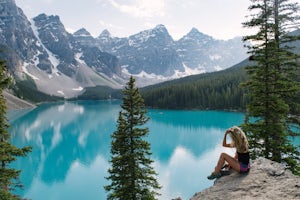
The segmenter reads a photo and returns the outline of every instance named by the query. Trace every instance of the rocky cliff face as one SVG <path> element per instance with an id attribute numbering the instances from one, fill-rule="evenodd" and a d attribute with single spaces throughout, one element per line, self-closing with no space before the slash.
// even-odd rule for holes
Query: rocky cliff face
<path id="1" fill-rule="evenodd" d="M 73 35 L 78 44 L 82 46 L 89 46 L 93 47 L 94 46 L 98 46 L 97 43 L 96 39 L 84 28 L 82 28 L 77 31 L 73 33 Z"/>
<path id="2" fill-rule="evenodd" d="M 221 40 L 216 40 L 213 38 L 200 32 L 194 27 L 189 33 L 175 43 L 177 52 L 184 64 L 190 68 L 198 71 L 199 72 L 210 72 L 224 69 L 232 66 L 237 63 L 241 61 L 240 59 L 246 57 L 245 51 L 242 47 L 242 38 L 238 37 L 227 41 Z"/>
<path id="3" fill-rule="evenodd" d="M 38 90 L 51 95 L 62 96 L 68 98 L 76 96 L 86 87 L 90 87 L 99 85 L 103 85 L 115 88 L 120 88 L 123 81 L 120 77 L 120 68 L 117 62 L 117 57 L 104 52 L 92 45 L 88 37 L 83 37 L 83 31 L 78 31 L 75 35 L 68 33 L 65 29 L 58 16 L 49 16 L 42 14 L 36 17 L 30 22 L 23 13 L 21 9 L 16 6 L 15 1 L 11 0 L 2 0 L 0 3 L 0 48 L 4 51 L 0 53 L 0 59 L 5 59 L 9 70 L 14 76 L 17 81 L 20 80 L 34 82 Z"/>
<path id="4" fill-rule="evenodd" d="M 36 36 L 38 37 L 45 48 L 54 54 L 56 58 L 59 58 L 59 63 L 54 67 L 58 70 L 67 76 L 72 77 L 76 73 L 76 69 L 77 63 L 75 59 L 75 54 L 71 45 L 75 41 L 72 41 L 72 36 L 65 29 L 58 16 L 48 16 L 44 14 L 41 14 L 33 19 L 34 23 L 34 28 L 36 31 Z"/>
<path id="5" fill-rule="evenodd" d="M 2 52 L 4 54 L 0 55 L 2 59 L 6 59 L 10 67 L 11 71 L 22 71 L 22 62 L 29 63 L 33 63 L 37 60 L 40 60 L 40 65 L 36 65 L 41 69 L 47 71 L 51 71 L 51 64 L 48 58 L 48 54 L 41 46 L 38 40 L 35 36 L 30 23 L 24 14 L 21 9 L 16 6 L 13 0 L 5 0 L 0 2 L 0 43 Z"/>
<path id="6" fill-rule="evenodd" d="M 251 171 L 247 174 L 241 174 L 233 172 L 228 176 L 224 176 L 216 180 L 213 186 L 205 190 L 195 194 L 190 200 L 230 200 L 235 199 L 254 200 L 252 199 L 259 200 L 271 199 L 274 200 L 281 200 L 285 199 L 292 200 L 300 199 L 300 177 L 294 175 L 280 164 L 263 158 L 259 158 L 251 163 Z"/>
<path id="7" fill-rule="evenodd" d="M 118 61 L 116 57 L 100 50 L 97 46 L 97 41 L 84 29 L 79 30 L 73 34 L 68 33 L 65 29 L 58 16 L 49 16 L 42 14 L 33 19 L 37 32 L 39 38 L 46 48 L 55 55 L 55 56 L 59 61 L 56 66 L 57 70 L 70 77 L 73 77 L 78 72 L 77 69 L 80 63 L 84 63 L 90 67 L 98 72 L 102 73 L 111 77 L 115 74 L 120 75 L 120 70 L 118 66 Z"/>
<path id="8" fill-rule="evenodd" d="M 99 42 L 99 47 L 103 50 L 117 56 L 120 60 L 120 64 L 126 67 L 129 73 L 137 74 L 143 71 L 149 74 L 153 73 L 154 75 L 172 76 L 176 72 L 183 75 L 188 75 L 198 73 L 209 72 L 224 69 L 237 63 L 246 58 L 246 49 L 243 48 L 243 44 L 241 38 L 236 38 L 227 41 L 217 40 L 200 32 L 194 28 L 186 35 L 178 41 L 174 41 L 168 32 L 164 25 L 157 25 L 155 28 L 143 31 L 127 38 L 114 38 L 107 30 L 103 31 L 97 39 Z"/>
<path id="9" fill-rule="evenodd" d="M 156 75 L 169 76 L 173 75 L 175 70 L 184 71 L 183 66 L 178 54 L 177 54 L 173 39 L 172 39 L 164 25 L 159 25 L 152 29 L 146 30 L 131 36 L 128 38 L 113 38 L 106 29 L 98 38 L 99 43 L 101 48 L 118 57 L 120 61 L 120 65 L 125 67 L 128 72 L 132 74 L 138 74 L 144 72 L 148 74 L 152 73 Z"/>

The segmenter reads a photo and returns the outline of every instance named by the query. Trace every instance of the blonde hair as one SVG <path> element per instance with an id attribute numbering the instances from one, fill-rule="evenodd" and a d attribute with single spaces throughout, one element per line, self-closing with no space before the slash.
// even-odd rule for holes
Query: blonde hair
<path id="1" fill-rule="evenodd" d="M 230 132 L 231 137 L 233 141 L 234 147 L 236 147 L 237 151 L 237 152 L 241 153 L 245 153 L 249 151 L 249 144 L 247 138 L 245 134 L 239 127 L 235 126 L 231 128 L 234 130 Z"/>

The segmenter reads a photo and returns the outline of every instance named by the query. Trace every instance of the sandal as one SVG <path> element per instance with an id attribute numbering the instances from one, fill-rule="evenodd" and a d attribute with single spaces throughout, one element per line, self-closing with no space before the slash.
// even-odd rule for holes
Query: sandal
<path id="1" fill-rule="evenodd" d="M 206 177 L 210 180 L 212 180 L 216 178 L 219 178 L 223 175 L 219 172 L 217 173 L 212 173 L 210 176 Z"/>

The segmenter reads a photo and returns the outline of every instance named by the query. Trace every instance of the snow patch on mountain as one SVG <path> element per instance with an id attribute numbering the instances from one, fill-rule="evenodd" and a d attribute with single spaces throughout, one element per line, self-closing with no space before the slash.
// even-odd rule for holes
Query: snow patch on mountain
<path id="1" fill-rule="evenodd" d="M 188 67 L 184 62 L 183 65 L 185 70 L 184 72 L 184 76 L 188 76 L 191 75 L 204 73 L 206 72 L 205 68 L 201 65 L 199 65 L 195 68 L 192 68 Z"/>
<path id="2" fill-rule="evenodd" d="M 63 96 L 65 96 L 64 92 L 60 90 L 58 90 L 57 93 Z"/>
<path id="3" fill-rule="evenodd" d="M 77 88 L 74 88 L 71 90 L 76 91 L 82 91 L 83 90 L 83 86 L 82 88 L 81 86 Z"/>
<path id="4" fill-rule="evenodd" d="M 34 80 L 39 80 L 39 78 L 30 73 L 27 69 L 27 67 L 31 64 L 26 62 L 25 62 L 23 66 L 22 67 L 23 72 L 33 79 Z"/>
<path id="5" fill-rule="evenodd" d="M 148 73 L 144 71 L 139 72 L 141 73 L 135 74 L 131 74 L 127 69 L 128 65 L 122 66 L 122 73 L 126 74 L 126 76 L 133 76 L 136 80 L 136 82 L 139 87 L 143 87 L 148 85 L 152 85 L 158 83 L 175 79 L 181 78 L 192 75 L 197 74 L 204 73 L 206 72 L 204 68 L 201 66 L 196 67 L 198 68 L 190 68 L 186 65 L 183 62 L 184 70 L 185 71 L 174 70 L 174 71 L 173 75 L 169 76 L 157 75 L 153 73 Z"/>
<path id="6" fill-rule="evenodd" d="M 81 58 L 83 54 L 81 51 L 80 53 L 76 53 L 75 56 L 75 58 L 78 63 L 86 65 L 85 61 L 81 59 Z"/>
<path id="7" fill-rule="evenodd" d="M 45 47 L 39 36 L 38 29 L 35 25 L 35 21 L 31 20 L 31 27 L 36 38 L 37 38 L 39 46 L 42 46 L 43 48 L 47 53 L 49 57 L 48 58 L 50 61 L 53 67 L 52 68 L 52 74 L 54 74 L 58 76 L 60 75 L 59 70 L 57 68 L 58 64 L 59 66 L 60 60 L 56 58 L 56 56 Z M 37 66 L 37 65 L 38 64 L 34 65 Z"/>

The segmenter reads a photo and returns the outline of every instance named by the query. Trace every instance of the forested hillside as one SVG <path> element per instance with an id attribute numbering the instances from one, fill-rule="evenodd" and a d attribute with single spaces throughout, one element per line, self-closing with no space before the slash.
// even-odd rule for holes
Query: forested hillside
<path id="1" fill-rule="evenodd" d="M 147 87 L 141 89 L 141 93 L 147 106 L 155 108 L 176 109 L 200 109 L 241 110 L 245 110 L 246 102 L 247 100 L 244 94 L 244 90 L 241 85 L 247 78 L 245 67 L 251 64 L 248 59 L 232 67 L 221 71 L 202 74 L 187 77 Z M 289 46 L 295 47 L 294 52 L 299 54 L 300 50 L 300 41 L 293 41 Z M 291 35 L 299 35 L 300 30 L 296 30 L 291 33 Z M 299 81 L 299 70 L 295 76 L 295 80 Z M 297 108 L 292 108 L 292 112 L 296 112 Z"/>
<path id="2" fill-rule="evenodd" d="M 176 109 L 215 109 L 244 110 L 245 108 L 246 100 L 243 89 L 240 84 L 246 80 L 246 73 L 244 67 L 249 64 L 248 59 L 228 69 L 216 72 L 201 74 L 192 76 L 147 87 L 141 89 L 141 92 L 147 106 L 155 108 Z"/>
<path id="3" fill-rule="evenodd" d="M 85 88 L 85 91 L 81 95 L 76 98 L 72 99 L 75 100 L 97 100 L 116 99 L 122 99 L 122 90 L 120 89 L 113 89 L 107 86 L 97 86 L 95 87 L 91 87 Z"/>
<path id="4" fill-rule="evenodd" d="M 221 71 L 195 75 L 145 87 L 140 89 L 140 91 L 145 101 L 145 105 L 152 108 L 173 109 L 188 109 L 235 110 L 244 111 L 247 100 L 241 83 L 246 81 L 247 77 L 245 67 L 250 64 L 248 59 L 232 67 Z M 101 99 L 121 99 L 122 97 L 121 90 L 115 90 L 108 87 L 104 88 L 100 87 L 86 88 L 84 93 L 76 99 L 94 99 L 92 100 Z"/>

